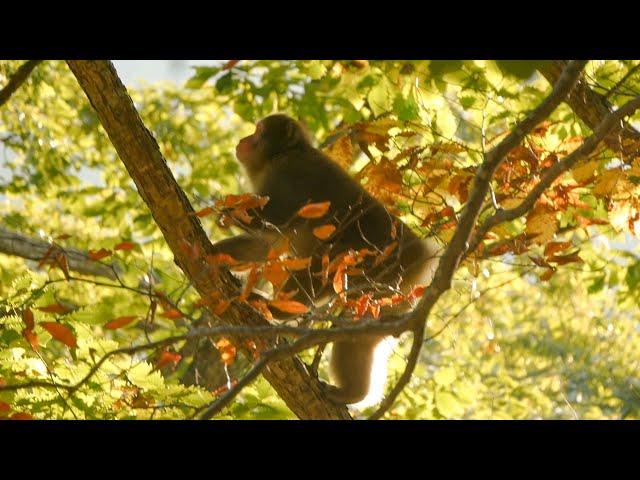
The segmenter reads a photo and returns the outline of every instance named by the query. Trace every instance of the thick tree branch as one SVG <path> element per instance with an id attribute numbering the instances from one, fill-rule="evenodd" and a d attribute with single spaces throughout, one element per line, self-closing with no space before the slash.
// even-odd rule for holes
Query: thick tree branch
<path id="1" fill-rule="evenodd" d="M 28 77 L 32 71 L 42 60 L 29 60 L 21 65 L 10 77 L 6 86 L 0 90 L 0 107 L 6 103 L 11 96 L 24 82 Z"/>
<path id="2" fill-rule="evenodd" d="M 52 254 L 52 245 L 46 241 L 31 237 L 0 227 L 0 253 L 16 256 L 31 260 L 39 261 L 43 259 L 47 253 Z M 85 251 L 80 250 L 73 248 L 65 248 L 54 246 L 53 248 L 58 252 L 63 252 L 66 256 L 69 270 L 75 271 L 82 274 L 106 277 L 112 280 L 116 280 L 117 267 L 103 264 L 90 259 Z"/>
<path id="3" fill-rule="evenodd" d="M 490 188 L 490 182 L 493 175 L 511 149 L 519 145 L 527 134 L 537 125 L 548 117 L 567 96 L 576 83 L 587 61 L 571 61 L 562 73 L 549 96 L 535 109 L 516 125 L 502 141 L 486 154 L 483 162 L 476 172 L 472 189 L 452 238 L 440 260 L 431 285 L 426 289 L 415 310 L 411 322 L 414 335 L 421 335 L 421 329 L 431 310 L 442 294 L 450 289 L 452 278 L 461 260 L 468 250 L 470 237 L 476 225 L 478 217 Z M 421 348 L 422 342 L 416 342 L 414 338 L 410 360 L 400 380 L 372 417 L 379 418 L 390 406 L 409 380 Z"/>
<path id="4" fill-rule="evenodd" d="M 118 154 L 135 183 L 174 255 L 176 262 L 184 271 L 203 298 L 207 298 L 213 293 L 219 291 L 231 298 L 237 291 L 237 282 L 228 274 L 213 276 L 202 256 L 210 252 L 212 246 L 183 191 L 179 187 L 160 152 L 156 141 L 141 120 L 125 88 L 118 77 L 112 64 L 107 61 L 68 61 L 69 66 L 89 99 Z M 303 363 L 298 358 L 286 358 L 272 363 L 264 370 L 264 375 L 288 406 L 299 418 L 318 419 L 350 419 L 347 408 L 334 404 L 325 397 L 318 380 L 309 375 Z M 268 325 L 265 319 L 249 306 L 235 304 L 225 312 L 225 321 L 235 325 Z M 191 249 L 199 250 L 202 254 L 196 258 L 186 252 Z"/>
<path id="5" fill-rule="evenodd" d="M 500 209 L 483 223 L 479 228 L 470 242 L 469 251 L 474 251 L 488 232 L 495 226 L 506 221 L 510 221 L 522 216 L 529 211 L 544 192 L 562 174 L 572 168 L 580 161 L 587 158 L 595 151 L 598 146 L 612 131 L 621 129 L 621 122 L 625 117 L 634 113 L 640 106 L 640 96 L 627 103 L 617 111 L 608 114 L 596 128 L 591 136 L 586 139 L 580 147 L 546 170 L 539 183 L 535 186 L 518 206 L 507 210 Z"/>
<path id="6" fill-rule="evenodd" d="M 575 87 L 566 101 L 575 113 L 587 126 L 593 130 L 613 111 L 612 106 L 605 97 L 592 90 L 582 74 Z M 620 155 L 623 160 L 628 156 L 636 153 L 640 148 L 640 132 L 625 122 L 624 127 L 618 131 L 609 133 L 604 140 L 607 146 Z M 548 62 L 545 67 L 540 69 L 540 73 L 553 85 L 558 80 L 564 67 L 568 63 L 559 59 L 558 61 Z"/>

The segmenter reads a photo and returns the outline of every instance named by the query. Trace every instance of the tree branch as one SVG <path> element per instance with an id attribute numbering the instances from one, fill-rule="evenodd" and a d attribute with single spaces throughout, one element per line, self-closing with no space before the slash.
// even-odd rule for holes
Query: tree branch
<path id="1" fill-rule="evenodd" d="M 546 170 L 542 178 L 519 205 L 511 209 L 506 210 L 500 209 L 483 223 L 478 229 L 470 242 L 469 251 L 474 251 L 489 231 L 495 226 L 504 222 L 513 220 L 523 215 L 530 210 L 538 199 L 544 192 L 558 177 L 595 151 L 599 144 L 614 130 L 622 128 L 621 123 L 625 117 L 634 113 L 640 106 L 640 97 L 636 97 L 618 110 L 607 115 L 594 131 L 592 135 L 585 140 L 581 146 Z"/>
<path id="2" fill-rule="evenodd" d="M 0 90 L 0 107 L 6 103 L 11 96 L 25 81 L 33 70 L 42 60 L 29 60 L 21 65 L 9 78 L 7 85 Z"/>
<path id="3" fill-rule="evenodd" d="M 452 238 L 440 260 L 432 282 L 421 298 L 411 318 L 411 326 L 415 336 L 421 336 L 421 330 L 432 308 L 443 293 L 450 289 L 452 278 L 461 260 L 468 250 L 470 237 L 490 188 L 490 182 L 493 175 L 511 149 L 520 144 L 526 135 L 542 121 L 548 117 L 567 96 L 576 83 L 587 61 L 571 61 L 566 67 L 547 98 L 512 129 L 510 133 L 497 145 L 486 154 L 483 162 L 476 172 L 472 189 Z M 382 416 L 408 382 L 414 366 L 410 364 L 416 362 L 423 341 L 417 342 L 415 337 L 409 361 L 403 374 L 390 394 L 372 416 L 378 418 Z"/>
<path id="4" fill-rule="evenodd" d="M 237 292 L 238 284 L 230 274 L 214 275 L 202 257 L 212 251 L 212 246 L 183 191 L 179 187 L 160 152 L 156 141 L 144 125 L 110 61 L 73 61 L 69 60 L 68 64 L 89 99 L 118 154 L 137 187 L 175 257 L 175 261 L 183 270 L 203 298 L 207 298 L 214 292 L 220 291 L 229 298 Z M 286 358 L 270 364 L 264 375 L 288 406 L 299 418 L 318 419 L 347 419 L 351 418 L 345 406 L 336 405 L 326 398 L 319 381 L 309 375 L 303 363 L 298 358 Z M 267 321 L 251 307 L 235 303 L 226 311 L 224 320 L 234 325 L 268 325 Z M 203 253 L 195 259 L 185 251 L 186 244 Z"/>
<path id="5" fill-rule="evenodd" d="M 585 78 L 581 75 L 574 89 L 566 101 L 575 113 L 592 131 L 614 110 L 611 105 L 605 97 L 590 89 Z M 624 157 L 637 152 L 640 147 L 640 132 L 625 122 L 624 126 L 620 131 L 607 135 L 604 140 L 607 146 Z M 559 60 L 548 63 L 539 72 L 552 84 L 556 82 L 566 64 L 566 61 Z"/>
<path id="6" fill-rule="evenodd" d="M 58 252 L 63 252 L 66 256 L 69 269 L 82 274 L 105 277 L 116 281 L 116 273 L 119 269 L 114 265 L 107 265 L 90 259 L 85 251 L 73 248 L 63 248 L 40 239 L 34 238 L 0 227 L 0 253 L 16 256 L 31 260 L 38 261 L 42 260 L 52 247 Z"/>

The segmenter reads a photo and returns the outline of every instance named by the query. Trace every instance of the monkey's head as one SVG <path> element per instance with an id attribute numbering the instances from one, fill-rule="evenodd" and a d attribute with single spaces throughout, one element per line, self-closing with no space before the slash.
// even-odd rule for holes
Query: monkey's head
<path id="1" fill-rule="evenodd" d="M 310 140 L 304 128 L 294 119 L 284 114 L 275 114 L 267 117 L 258 122 L 254 133 L 240 140 L 236 148 L 236 158 L 251 172 L 256 172 L 261 170 L 277 157 L 286 152 L 311 146 Z"/>

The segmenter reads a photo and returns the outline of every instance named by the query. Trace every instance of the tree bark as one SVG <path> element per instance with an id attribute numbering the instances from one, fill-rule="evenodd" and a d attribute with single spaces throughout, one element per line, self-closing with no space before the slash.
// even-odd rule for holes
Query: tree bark
<path id="1" fill-rule="evenodd" d="M 162 233 L 178 264 L 189 278 L 202 297 L 206 298 L 214 292 L 219 291 L 230 298 L 237 290 L 237 284 L 230 274 L 224 273 L 218 276 L 210 275 L 203 258 L 211 249 L 212 245 L 202 227 L 182 189 L 178 185 L 160 152 L 156 140 L 144 125 L 114 67 L 109 61 L 70 61 L 68 64 L 98 115 L 100 121 Z M 302 419 L 351 419 L 346 407 L 333 404 L 324 395 L 319 381 L 309 375 L 304 365 L 297 357 L 271 363 L 263 374 L 294 414 Z M 269 323 L 255 311 L 247 306 L 234 303 L 225 313 L 223 320 L 233 325 L 264 325 Z M 186 242 L 202 253 L 197 258 L 187 253 L 184 248 Z"/>
<path id="2" fill-rule="evenodd" d="M 591 130 L 595 129 L 612 110 L 612 106 L 606 98 L 590 88 L 583 73 L 567 99 L 567 102 L 574 112 Z M 622 160 L 629 155 L 637 155 L 640 145 L 640 132 L 625 122 L 624 127 L 609 134 L 604 140 L 607 146 L 622 156 Z M 552 85 L 556 83 L 567 62 L 563 60 L 549 61 L 539 71 Z"/>

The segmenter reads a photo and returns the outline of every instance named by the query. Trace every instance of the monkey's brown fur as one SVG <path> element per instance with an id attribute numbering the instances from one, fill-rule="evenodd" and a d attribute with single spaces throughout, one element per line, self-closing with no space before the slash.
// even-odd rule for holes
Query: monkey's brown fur
<path id="1" fill-rule="evenodd" d="M 333 293 L 330 283 L 322 289 L 321 275 L 313 275 L 321 271 L 321 256 L 328 253 L 331 259 L 351 249 L 356 251 L 366 248 L 380 252 L 397 239 L 398 245 L 387 259 L 378 265 L 374 265 L 372 260 L 365 265 L 366 276 L 354 277 L 355 285 L 350 277 L 349 289 L 366 284 L 374 284 L 392 294 L 390 286 L 397 287 L 405 294 L 416 284 L 429 284 L 437 262 L 434 244 L 419 239 L 410 229 L 388 213 L 381 203 L 376 200 L 334 162 L 313 146 L 304 130 L 296 121 L 285 115 L 277 114 L 267 117 L 257 124 L 255 133 L 241 140 L 236 148 L 236 155 L 245 168 L 256 194 L 269 197 L 269 203 L 259 212 L 260 218 L 278 227 L 289 239 L 292 251 L 299 257 L 312 257 L 311 268 L 307 271 L 295 272 L 284 287 L 286 291 L 299 289 L 294 299 L 308 304 L 321 302 Z M 360 402 L 369 391 L 374 349 L 383 338 L 371 336 L 347 341 L 334 342 L 330 366 L 335 385 L 326 385 L 328 396 L 335 402 L 348 404 Z M 216 243 L 215 248 L 241 261 L 257 261 L 264 260 L 271 245 L 280 235 L 275 229 L 265 228 L 263 223 L 257 221 L 254 226 L 260 228 L 258 235 L 241 235 Z M 329 213 L 322 218 L 311 220 L 298 217 L 295 213 L 307 203 L 331 201 Z M 336 234 L 324 241 L 318 240 L 312 233 L 313 227 L 332 222 L 337 227 Z M 396 239 L 391 234 L 395 223 Z"/>

